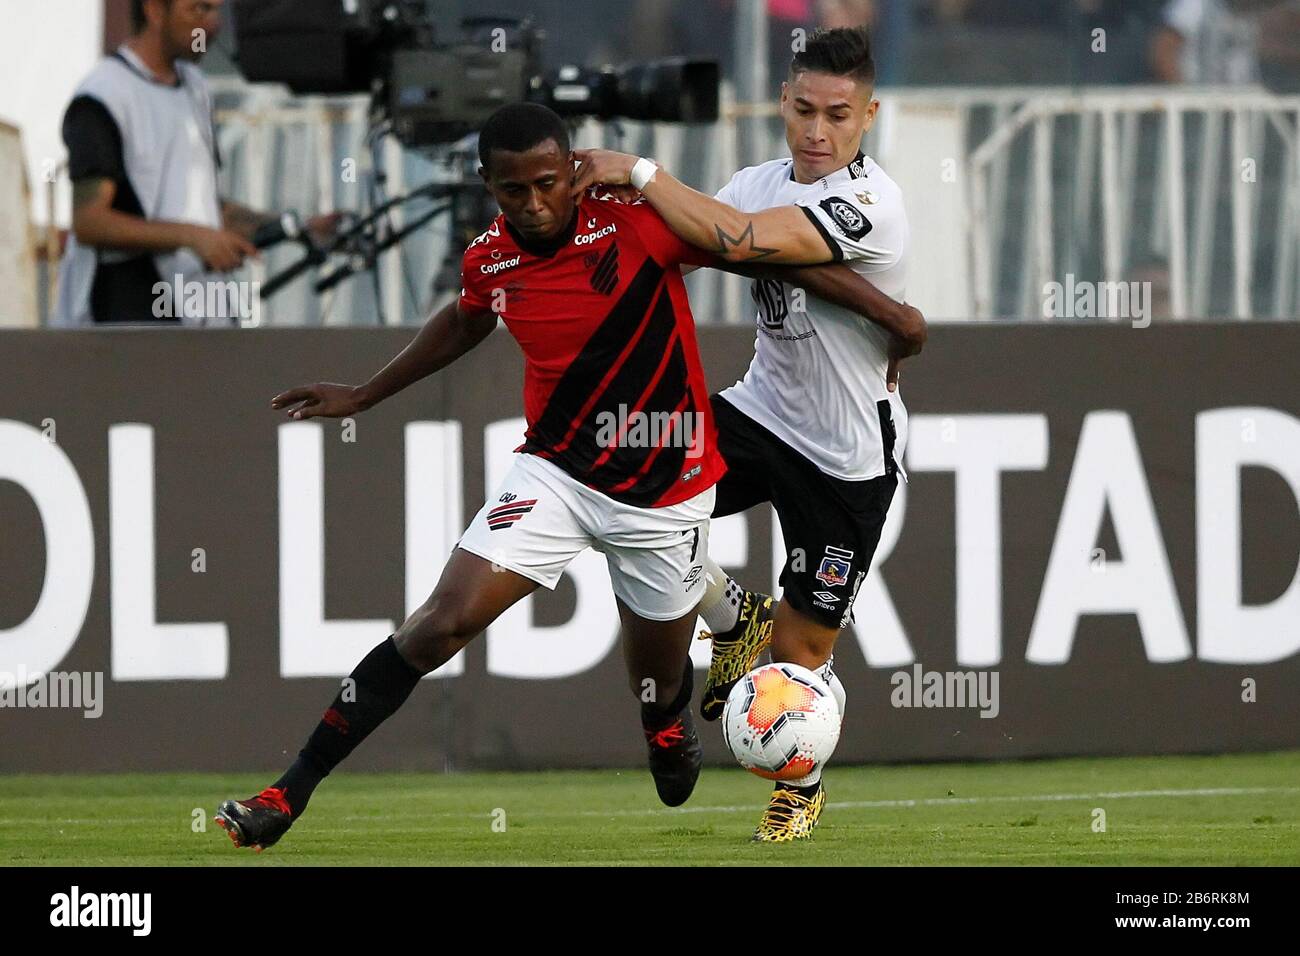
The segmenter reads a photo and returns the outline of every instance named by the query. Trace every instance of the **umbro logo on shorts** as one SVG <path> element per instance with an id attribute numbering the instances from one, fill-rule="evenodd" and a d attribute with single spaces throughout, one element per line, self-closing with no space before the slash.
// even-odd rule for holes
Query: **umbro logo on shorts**
<path id="1" fill-rule="evenodd" d="M 508 528 L 518 521 L 536 505 L 537 499 L 512 501 L 494 508 L 487 514 L 487 522 L 492 531 Z"/>

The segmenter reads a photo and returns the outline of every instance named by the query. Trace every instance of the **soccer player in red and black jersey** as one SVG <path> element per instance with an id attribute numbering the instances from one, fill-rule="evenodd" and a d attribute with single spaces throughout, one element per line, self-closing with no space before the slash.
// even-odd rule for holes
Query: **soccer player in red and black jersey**
<path id="1" fill-rule="evenodd" d="M 497 617 L 540 585 L 554 588 L 568 563 L 588 546 L 605 553 L 623 627 L 629 686 L 639 698 L 652 775 L 662 802 L 675 807 L 690 797 L 703 759 L 689 709 L 694 672 L 688 655 L 715 491 L 725 466 L 716 448 L 715 429 L 680 266 L 717 261 L 676 237 L 647 202 L 625 203 L 604 187 L 573 196 L 574 160 L 563 120 L 540 104 L 518 104 L 497 110 L 479 133 L 480 172 L 503 213 L 465 250 L 461 299 L 435 315 L 405 349 L 366 384 L 355 387 L 325 383 L 289 390 L 271 402 L 295 419 L 352 416 L 452 362 L 483 340 L 501 319 L 525 353 L 525 433 L 511 472 L 476 515 L 450 558 L 430 599 L 357 666 L 288 771 L 275 784 L 248 800 L 223 802 L 216 817 L 237 845 L 264 848 L 278 841 L 304 809 L 315 787 L 377 726 L 400 707 L 423 676 L 445 663 Z M 869 302 L 874 290 L 845 267 L 795 269 L 820 294 L 848 303 Z"/>

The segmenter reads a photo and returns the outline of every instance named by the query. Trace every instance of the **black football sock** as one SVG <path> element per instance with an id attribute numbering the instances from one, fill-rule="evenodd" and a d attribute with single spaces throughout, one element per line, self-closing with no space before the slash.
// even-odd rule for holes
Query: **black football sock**
<path id="1" fill-rule="evenodd" d="M 693 690 L 694 669 L 693 663 L 688 657 L 680 688 L 673 701 L 664 707 L 652 702 L 643 703 L 641 707 L 641 717 L 643 725 L 647 727 L 657 727 L 675 718 L 689 706 Z"/>
<path id="2" fill-rule="evenodd" d="M 273 786 L 283 789 L 295 819 L 303 812 L 315 787 L 375 729 L 401 707 L 423 675 L 400 655 L 393 640 L 391 636 L 370 652 L 356 667 L 310 737 L 294 763 Z"/>

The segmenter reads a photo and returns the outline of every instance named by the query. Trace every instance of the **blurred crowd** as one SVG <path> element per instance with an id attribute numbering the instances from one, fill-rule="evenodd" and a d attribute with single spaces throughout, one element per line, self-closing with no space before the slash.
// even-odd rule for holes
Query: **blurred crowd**
<path id="1" fill-rule="evenodd" d="M 787 67 L 794 30 L 869 23 L 877 40 L 877 58 L 881 81 L 886 85 L 1136 83 L 1261 84 L 1279 91 L 1300 91 L 1300 0 L 767 0 L 771 82 L 778 82 Z M 618 61 L 672 55 L 716 56 L 722 59 L 725 73 L 735 73 L 736 0 L 631 0 L 616 5 L 604 0 L 509 0 L 492 4 L 492 13 L 531 15 L 547 32 L 546 57 L 549 63 Z M 461 0 L 461 13 L 473 12 L 477 4 Z M 612 9 L 620 9 L 618 29 L 609 22 Z M 431 8 L 450 13 L 447 3 L 435 0 Z"/>
<path id="2" fill-rule="evenodd" d="M 785 73 L 798 31 L 866 23 L 872 28 L 879 80 L 886 85 L 1259 84 L 1278 93 L 1300 92 L 1300 0 L 767 0 L 768 75 L 773 94 Z M 530 18 L 545 31 L 543 65 L 619 63 L 657 57 L 686 56 L 718 58 L 727 77 L 737 74 L 738 0 L 491 0 L 425 0 L 436 21 L 451 38 L 461 17 L 485 14 Z M 235 73 L 230 35 L 204 64 L 210 74 Z"/>
<path id="3" fill-rule="evenodd" d="M 755 62 L 767 62 L 766 92 L 738 81 L 738 95 L 760 101 L 775 98 L 798 41 L 816 28 L 867 25 L 871 31 L 879 87 L 1026 87 L 1174 84 L 1264 88 L 1281 93 L 1300 93 L 1300 0 L 759 0 L 484 0 L 424 0 L 442 42 L 457 39 L 461 18 L 486 15 L 527 18 L 544 32 L 540 66 L 617 64 L 678 56 L 718 59 L 727 78 L 753 78 Z M 188 181 L 218 184 L 226 192 L 207 196 L 206 230 L 166 237 L 165 248 L 181 247 L 193 268 L 164 270 L 167 276 L 214 270 L 224 274 L 258 250 L 320 230 L 330 215 L 299 219 L 292 210 L 321 204 L 299 175 L 315 140 L 273 136 L 272 161 L 251 161 L 237 136 L 223 156 L 212 116 L 239 114 L 250 92 L 244 84 L 230 81 L 237 72 L 234 30 L 207 30 L 215 41 L 205 57 L 189 57 L 191 25 L 176 21 L 174 38 L 183 59 L 204 60 L 193 72 L 191 89 L 225 75 L 212 94 L 168 106 L 196 110 L 194 128 L 211 131 L 210 141 L 177 140 L 195 153 L 199 174 L 177 173 L 168 182 L 178 209 L 171 218 L 190 223 Z M 73 197 L 73 231 L 83 239 L 81 285 L 63 279 L 59 292 L 77 291 L 77 309 L 56 310 L 52 283 L 41 281 L 41 304 L 27 312 L 84 319 L 98 303 L 106 314 L 142 314 L 155 277 L 121 250 L 152 250 L 162 239 L 137 236 L 129 244 L 94 227 L 132 218 L 129 160 L 162 170 L 148 159 L 171 148 L 152 144 L 126 150 L 106 117 L 64 104 L 74 122 L 61 128 L 72 178 L 101 184 L 98 192 Z M 1160 205 L 1165 142 L 1154 116 L 1144 116 L 1124 145 L 1132 177 L 1127 196 L 1126 266 L 1149 280 L 1161 300 L 1169 299 L 1168 239 Z M 1251 293 L 1280 314 L 1291 309 L 1274 278 L 1286 264 L 1293 149 L 1253 115 L 1243 127 L 1258 157 L 1262 183 L 1248 213 L 1267 225 L 1242 255 L 1257 262 Z M 1192 115 L 1185 121 L 1184 181 L 1199 191 L 1197 229 L 1210 238 L 1213 261 L 1236 267 L 1235 230 L 1204 228 L 1198 224 L 1228 220 L 1228 180 L 1221 177 L 1213 193 L 1201 186 L 1219 165 L 1224 128 Z M 997 248 L 1009 250 L 996 267 L 994 314 L 1017 314 L 1021 308 L 1033 191 L 1011 189 L 999 214 L 1008 225 Z M 1101 220 L 1090 212 L 1078 223 L 1058 215 L 1059 241 L 1082 272 L 1100 270 L 1098 241 L 1088 230 Z M 1070 196 L 1079 179 L 1070 160 L 1082 133 L 1066 122 L 1056 132 L 1052 173 L 1057 193 Z M 105 45 L 110 52 L 133 36 L 127 11 L 143 7 L 145 0 L 106 0 Z M 711 139 L 690 137 L 681 146 L 680 165 L 688 180 L 706 182 L 712 174 Z M 1232 283 L 1210 282 L 1198 271 L 1208 292 L 1196 298 L 1198 313 L 1217 315 L 1240 311 Z M 144 60 L 122 59 L 128 68 L 155 80 L 168 73 L 169 54 L 144 44 Z M 440 263 L 447 243 L 441 231 L 412 239 L 413 261 Z M 406 318 L 418 319 L 424 310 L 417 290 L 433 286 L 433 276 L 418 270 L 407 280 Z M 1023 137 L 1007 150 L 1011 182 L 1029 178 L 1029 141 Z M 996 122 L 993 107 L 973 105 L 965 129 L 973 144 Z M 285 315 L 319 315 L 317 299 L 298 289 L 280 310 Z M 432 175 L 427 156 L 406 154 L 403 179 L 418 183 Z M 140 295 L 128 308 L 104 291 L 111 273 Z M 252 195 L 280 205 L 273 214 L 230 199 Z M 349 299 L 345 311 L 379 319 L 380 309 Z M 359 193 L 330 187 L 337 203 L 357 205 Z M 742 130 L 736 144 L 740 166 L 753 146 Z M 281 269 L 298 247 L 286 241 L 274 266 Z M 51 264 L 61 256 L 57 242 L 43 252 Z"/>

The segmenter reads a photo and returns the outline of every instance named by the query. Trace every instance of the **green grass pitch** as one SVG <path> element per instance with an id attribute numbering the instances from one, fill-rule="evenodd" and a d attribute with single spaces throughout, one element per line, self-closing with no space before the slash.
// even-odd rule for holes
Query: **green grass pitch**
<path id="1" fill-rule="evenodd" d="M 234 848 L 211 816 L 221 798 L 246 796 L 268 783 L 267 775 L 230 774 L 12 775 L 0 777 L 0 863 L 11 865 L 633 865 L 680 864 L 979 865 L 1293 865 L 1300 864 L 1300 751 L 1257 755 L 1042 760 L 1025 762 L 833 767 L 827 773 L 828 804 L 813 841 L 792 845 L 758 845 L 747 842 L 769 786 L 738 769 L 707 767 L 687 807 L 671 810 L 658 805 L 647 770 L 426 775 L 337 773 L 319 788 L 308 811 L 279 845 L 260 855 Z M 1105 812 L 1105 832 L 1094 831 L 1097 808 Z"/>

